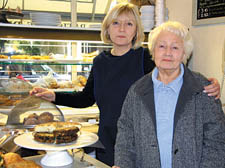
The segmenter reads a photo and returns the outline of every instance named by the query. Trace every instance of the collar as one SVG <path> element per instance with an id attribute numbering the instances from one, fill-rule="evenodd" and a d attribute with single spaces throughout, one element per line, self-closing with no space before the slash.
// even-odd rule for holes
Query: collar
<path id="1" fill-rule="evenodd" d="M 159 89 L 159 87 L 168 87 L 172 89 L 173 90 L 175 91 L 173 92 L 179 93 L 180 89 L 181 88 L 176 86 L 181 86 L 183 82 L 184 69 L 183 64 L 180 64 L 180 67 L 181 71 L 178 77 L 174 80 L 168 84 L 167 85 L 157 79 L 158 75 L 158 69 L 159 68 L 155 67 L 152 73 L 152 79 L 154 86 L 155 89 Z"/>

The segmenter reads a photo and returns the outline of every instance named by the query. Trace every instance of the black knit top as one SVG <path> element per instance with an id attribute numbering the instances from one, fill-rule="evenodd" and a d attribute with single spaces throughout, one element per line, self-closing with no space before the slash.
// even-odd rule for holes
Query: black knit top
<path id="1" fill-rule="evenodd" d="M 78 108 L 88 107 L 96 103 L 100 111 L 100 119 L 98 132 L 99 140 L 103 145 L 105 149 L 97 149 L 96 153 L 96 157 L 100 160 L 109 165 L 114 165 L 114 147 L 116 139 L 117 129 L 117 122 L 119 117 L 121 113 L 122 106 L 128 90 L 133 83 L 146 74 L 152 71 L 155 66 L 154 62 L 152 61 L 149 53 L 147 49 L 141 47 L 135 50 L 133 48 L 122 56 L 114 56 L 109 52 L 103 52 L 98 55 L 94 60 L 92 68 L 85 87 L 82 92 L 64 93 L 56 93 L 56 104 Z"/>
<path id="2" fill-rule="evenodd" d="M 55 104 L 60 105 L 78 108 L 83 108 L 91 106 L 96 102 L 94 88 L 94 79 L 95 77 L 93 72 L 94 66 L 95 68 L 95 63 L 94 63 L 87 81 L 87 83 L 83 90 L 79 92 L 66 93 L 60 92 L 56 92 L 56 101 L 54 102 Z M 132 49 L 136 55 L 139 55 L 140 59 L 143 61 L 142 65 L 140 65 L 143 70 L 143 72 L 142 76 L 152 71 L 155 66 L 154 62 L 153 62 L 149 53 L 148 49 L 146 49 L 141 47 L 135 50 Z M 98 56 L 96 58 L 103 54 L 107 57 L 122 57 L 124 56 L 114 56 L 109 52 L 103 52 Z M 126 70 L 127 63 L 125 61 L 124 65 L 122 66 L 126 67 L 123 69 Z M 122 71 L 117 75 L 119 76 L 123 73 Z M 129 55 L 130 51 L 127 53 L 123 55 Z M 106 66 L 105 72 L 108 73 L 107 68 Z M 142 56 L 138 54 L 142 53 L 143 52 Z M 116 67 L 112 67 L 115 69 L 116 69 Z M 116 80 L 120 79 L 118 78 L 119 79 L 114 79 Z M 128 60 L 129 62 L 129 57 Z"/>

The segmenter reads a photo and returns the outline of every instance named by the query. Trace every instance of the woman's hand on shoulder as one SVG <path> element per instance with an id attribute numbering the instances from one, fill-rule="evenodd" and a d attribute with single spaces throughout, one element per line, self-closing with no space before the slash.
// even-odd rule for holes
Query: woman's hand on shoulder
<path id="1" fill-rule="evenodd" d="M 209 85 L 204 87 L 204 92 L 208 94 L 208 96 L 215 96 L 215 99 L 219 99 L 220 97 L 220 85 L 217 79 L 213 78 L 208 78 L 208 80 L 212 83 Z"/>
<path id="2" fill-rule="evenodd" d="M 53 91 L 49 89 L 38 87 L 33 88 L 30 92 L 30 95 L 34 95 L 35 96 L 40 97 L 48 101 L 55 101 L 55 96 L 56 98 L 54 91 Z"/>

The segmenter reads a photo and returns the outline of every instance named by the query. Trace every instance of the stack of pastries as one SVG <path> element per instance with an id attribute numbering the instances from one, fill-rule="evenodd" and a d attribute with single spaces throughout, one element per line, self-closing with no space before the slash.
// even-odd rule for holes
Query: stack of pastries
<path id="1" fill-rule="evenodd" d="M 69 143 L 75 141 L 78 137 L 79 128 L 77 123 L 73 122 L 48 122 L 50 123 L 46 123 L 40 124 L 35 126 L 33 137 L 34 135 L 34 140 L 39 142 L 46 143 L 54 144 Z"/>

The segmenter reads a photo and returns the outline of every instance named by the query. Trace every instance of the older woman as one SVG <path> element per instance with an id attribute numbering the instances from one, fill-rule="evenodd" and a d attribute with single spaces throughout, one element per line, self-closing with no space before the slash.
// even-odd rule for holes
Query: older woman
<path id="1" fill-rule="evenodd" d="M 180 168 L 197 168 L 201 167 L 208 168 L 225 168 L 225 118 L 220 101 L 207 96 L 203 91 L 203 86 L 208 84 L 208 80 L 198 73 L 191 72 L 184 64 L 192 52 L 193 48 L 192 38 L 185 26 L 177 22 L 166 22 L 152 31 L 149 36 L 149 48 L 153 56 L 156 66 L 152 73 L 146 75 L 136 82 L 129 90 L 123 106 L 121 115 L 118 121 L 118 131 L 115 149 L 115 165 L 124 168 Z"/>

